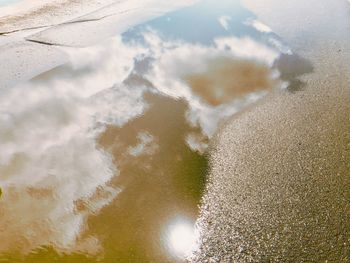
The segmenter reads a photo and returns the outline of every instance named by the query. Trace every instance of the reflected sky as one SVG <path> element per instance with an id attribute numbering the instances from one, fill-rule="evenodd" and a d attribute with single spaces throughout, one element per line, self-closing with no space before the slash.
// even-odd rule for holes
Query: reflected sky
<path id="1" fill-rule="evenodd" d="M 15 233 L 5 232 L 6 236 L 19 250 L 34 246 L 33 251 L 23 256 L 10 250 L 6 255 L 4 261 L 51 262 L 53 258 L 61 262 L 183 262 L 195 244 L 196 233 L 195 224 L 208 170 L 207 151 L 211 139 L 221 124 L 233 115 L 250 106 L 273 90 L 281 90 L 294 85 L 295 90 L 301 83 L 295 78 L 313 69 L 303 59 L 292 53 L 282 40 L 237 1 L 213 1 L 201 1 L 196 5 L 173 12 L 133 28 L 122 35 L 122 40 L 117 38 L 97 46 L 83 49 L 61 48 L 70 55 L 70 63 L 51 70 L 6 93 L 7 101 L 18 102 L 19 108 L 14 110 L 4 99 L 0 109 L 6 114 L 0 116 L 9 123 L 5 136 L 12 148 L 8 151 L 9 164 L 0 167 L 0 172 L 5 175 L 2 202 L 10 217 L 2 219 L 10 226 L 12 211 L 23 212 L 22 205 L 27 208 L 26 213 L 30 213 L 27 199 L 35 203 L 37 213 L 12 228 Z M 30 185 L 30 192 L 22 184 L 18 191 L 15 186 L 35 170 L 36 184 Z M 16 121 L 23 132 L 11 137 L 12 118 Z M 29 105 L 20 104 L 24 94 Z M 23 234 L 29 225 L 32 235 Z M 43 233 L 51 233 L 49 240 Z M 0 252 L 8 248 L 0 245 Z M 37 225 L 39 219 L 46 224 Z M 59 225 L 64 217 L 65 225 Z"/>
<path id="2" fill-rule="evenodd" d="M 232 1 L 224 0 L 219 3 L 217 1 L 209 0 L 204 0 L 190 7 L 170 13 L 164 16 L 134 28 L 124 35 L 127 38 L 133 38 L 137 34 L 142 32 L 148 28 L 152 28 L 159 32 L 162 37 L 167 40 L 176 40 L 180 39 L 187 42 L 207 44 L 213 44 L 213 40 L 217 37 L 222 36 L 229 36 L 234 35 L 238 37 L 248 35 L 257 38 L 261 38 L 261 35 L 252 28 L 244 23 L 248 18 L 252 18 L 253 14 L 246 9 L 242 7 L 239 1 Z M 220 24 L 220 18 L 225 17 L 229 17 L 228 26 L 226 29 Z"/>
<path id="3" fill-rule="evenodd" d="M 135 27 L 131 29 L 123 35 L 126 40 L 136 39 L 146 30 L 151 29 L 156 30 L 163 39 L 168 41 L 181 40 L 192 43 L 199 43 L 207 45 L 213 45 L 216 38 L 228 36 L 243 37 L 249 36 L 250 38 L 276 48 L 280 45 L 281 49 L 284 45 L 282 39 L 275 34 L 265 25 L 257 20 L 255 15 L 241 5 L 239 0 L 230 1 L 228 0 L 223 0 L 219 2 L 211 0 L 203 0 L 192 6 L 176 11 L 170 13 L 166 15 L 141 25 Z"/>

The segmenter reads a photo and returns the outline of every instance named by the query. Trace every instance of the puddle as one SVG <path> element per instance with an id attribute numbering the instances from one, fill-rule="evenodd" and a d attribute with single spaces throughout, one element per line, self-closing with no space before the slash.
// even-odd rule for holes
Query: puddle
<path id="1" fill-rule="evenodd" d="M 296 79 L 300 75 L 312 71 L 312 66 L 291 51 L 283 41 L 236 1 L 202 1 L 195 5 L 166 15 L 131 29 L 119 38 L 108 40 L 100 45 L 83 49 L 63 48 L 70 56 L 70 63 L 47 72 L 5 93 L 6 102 L 0 101 L 1 118 L 7 126 L 1 135 L 4 143 L 2 158 L 7 158 L 7 163 L 0 163 L 2 189 L 0 223 L 11 228 L 3 232 L 0 237 L 7 238 L 8 242 L 0 246 L 3 261 L 48 262 L 184 262 L 195 244 L 196 234 L 195 224 L 202 195 L 204 191 L 208 166 L 207 157 L 210 140 L 222 123 L 229 117 L 254 103 L 273 90 L 284 89 L 291 83 L 295 91 L 303 84 Z M 33 182 L 23 183 L 34 172 Z M 15 216 L 25 218 L 11 225 Z M 20 105 L 13 110 L 13 104 Z M 29 207 L 32 201 L 36 207 Z"/>

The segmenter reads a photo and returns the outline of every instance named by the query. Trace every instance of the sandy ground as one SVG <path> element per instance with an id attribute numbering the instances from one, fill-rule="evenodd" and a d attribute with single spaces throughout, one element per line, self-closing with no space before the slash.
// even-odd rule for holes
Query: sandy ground
<path id="1" fill-rule="evenodd" d="M 259 18 L 290 43 L 293 49 L 313 63 L 314 72 L 301 78 L 305 84 L 302 90 L 294 93 L 279 92 L 270 96 L 252 108 L 235 117 L 223 127 L 217 136 L 211 152 L 211 173 L 198 224 L 200 232 L 200 246 L 192 262 L 328 262 L 350 262 L 350 218 L 349 209 L 350 187 L 350 70 L 349 62 L 350 58 L 349 3 L 343 0 L 305 1 L 298 0 L 287 2 L 274 0 L 260 1 L 245 0 L 246 4 Z"/>

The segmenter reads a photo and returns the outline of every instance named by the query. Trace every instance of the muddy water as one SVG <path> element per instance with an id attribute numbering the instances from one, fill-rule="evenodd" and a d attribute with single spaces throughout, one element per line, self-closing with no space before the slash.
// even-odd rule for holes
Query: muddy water
<path id="1" fill-rule="evenodd" d="M 172 224 L 188 224 L 193 227 L 197 213 L 197 207 L 204 188 L 205 178 L 207 170 L 207 163 L 206 158 L 190 150 L 184 142 L 184 137 L 191 129 L 183 119 L 187 105 L 182 101 L 176 101 L 159 96 L 149 95 L 147 99 L 151 105 L 150 110 L 142 117 L 133 121 L 122 128 L 110 127 L 100 139 L 101 146 L 109 148 L 118 163 L 120 171 L 120 176 L 116 177 L 114 183 L 123 189 L 115 203 L 113 208 L 104 210 L 98 217 L 90 219 L 91 228 L 99 229 L 98 234 L 102 236 L 106 243 L 106 251 L 105 260 L 112 260 L 116 257 L 122 261 L 147 262 L 165 262 L 175 260 L 178 256 L 171 246 L 170 237 Z M 154 139 L 147 152 L 139 156 L 130 156 L 127 152 L 128 145 L 137 145 L 138 141 L 134 139 L 141 133 L 153 135 Z M 108 231 L 105 227 L 105 222 L 114 222 L 108 225 Z"/>
<path id="2" fill-rule="evenodd" d="M 232 100 L 250 92 L 264 91 L 269 90 L 273 87 L 277 86 L 279 80 L 272 79 L 270 76 L 270 68 L 263 64 L 253 63 L 244 60 L 219 58 L 208 62 L 208 67 L 204 72 L 185 75 L 184 79 L 191 88 L 193 92 L 201 96 L 204 100 L 213 105 L 218 105 L 232 101 Z"/>
<path id="3" fill-rule="evenodd" d="M 111 205 L 102 210 L 99 214 L 90 217 L 88 223 L 89 233 L 93 233 L 101 242 L 103 249 L 102 255 L 87 257 L 78 253 L 66 255 L 59 255 L 51 249 L 38 250 L 25 258 L 25 262 L 51 262 L 52 258 L 65 262 L 93 262 L 100 260 L 103 255 L 103 262 L 182 262 L 186 248 L 182 247 L 181 243 L 186 242 L 181 235 L 180 240 L 176 240 L 177 230 L 180 234 L 191 235 L 198 212 L 198 205 L 204 189 L 208 166 L 206 157 L 191 150 L 184 142 L 185 135 L 189 132 L 199 132 L 189 126 L 183 118 L 187 107 L 186 103 L 147 93 L 146 98 L 151 107 L 143 116 L 136 119 L 121 128 L 109 127 L 99 140 L 99 144 L 112 154 L 118 167 L 120 174 L 113 179 L 111 184 L 123 190 Z M 142 142 L 142 134 L 153 138 L 140 154 L 133 150 Z M 184 227 L 188 229 L 188 233 L 181 232 Z"/>
<path id="4" fill-rule="evenodd" d="M 196 5 L 177 11 L 131 29 L 122 36 L 122 41 L 103 46 L 111 52 L 106 54 L 100 48 L 87 50 L 83 55 L 75 56 L 80 50 L 69 50 L 73 58 L 73 65 L 63 66 L 37 77 L 21 88 L 29 94 L 28 98 L 38 109 L 29 117 L 41 125 L 37 133 L 42 135 L 35 144 L 39 151 L 40 142 L 56 133 L 52 129 L 57 129 L 59 135 L 69 133 L 71 129 L 65 129 L 72 120 L 79 123 L 67 145 L 54 146 L 61 151 L 44 151 L 43 157 L 28 167 L 42 168 L 49 177 L 39 178 L 45 183 L 12 192 L 11 188 L 4 188 L 2 202 L 6 212 L 0 214 L 0 221 L 9 225 L 14 210 L 25 219 L 13 225 L 16 232 L 2 231 L 15 247 L 11 249 L 4 248 L 0 261 L 13 262 L 184 262 L 196 245 L 196 233 L 195 224 L 208 173 L 208 144 L 220 125 L 229 117 L 251 105 L 272 90 L 288 88 L 284 92 L 297 91 L 303 84 L 296 77 L 312 70 L 311 64 L 291 52 L 279 37 L 255 20 L 254 15 L 240 5 L 238 1 L 202 1 Z M 38 208 L 33 212 L 21 213 L 21 205 L 29 210 L 26 194 L 30 201 L 36 200 Z M 93 120 L 84 131 L 85 123 L 78 121 L 86 117 L 85 112 L 93 112 Z M 45 96 L 47 90 L 57 93 L 53 100 L 55 107 L 51 108 Z M 65 183 L 62 187 L 62 179 L 52 180 L 54 174 L 65 175 L 69 171 L 71 177 L 64 177 Z M 80 188 L 93 183 L 94 188 L 86 193 L 80 194 Z M 73 162 L 59 162 L 72 152 Z M 49 196 L 46 200 L 34 193 L 49 192 Z M 12 170 L 0 166 L 0 171 L 8 171 L 6 176 L 11 177 Z M 90 158 L 83 159 L 92 152 L 98 161 L 92 162 Z M 109 176 L 104 183 L 98 181 L 106 172 Z M 76 133 L 83 142 L 74 146 Z M 80 145 L 90 144 L 93 136 L 94 149 Z M 45 131 L 45 117 L 50 121 L 49 129 Z M 34 157 L 30 156 L 22 161 L 27 165 Z M 34 104 L 45 93 L 43 103 Z M 78 97 L 79 89 L 89 95 Z M 64 201 L 74 205 L 67 210 Z M 38 88 L 38 93 L 30 94 L 32 88 Z M 33 133 L 34 125 L 30 124 L 27 129 Z M 13 164 L 16 169 L 23 170 L 22 166 Z M 90 129 L 98 130 L 91 136 Z M 79 98 L 73 101 L 69 100 L 71 96 Z M 76 112 L 83 115 L 70 116 Z M 53 154 L 47 161 L 44 157 Z M 71 191 L 78 194 L 70 196 Z M 56 128 L 56 122 L 62 126 Z M 49 216 L 58 214 L 58 218 Z M 59 167 L 54 169 L 56 162 Z"/>

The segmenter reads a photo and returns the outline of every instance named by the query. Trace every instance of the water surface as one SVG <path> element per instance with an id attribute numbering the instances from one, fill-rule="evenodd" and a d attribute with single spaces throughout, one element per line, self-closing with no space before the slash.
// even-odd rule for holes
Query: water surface
<path id="1" fill-rule="evenodd" d="M 14 238 L 15 248 L 5 251 L 2 256 L 3 261 L 48 262 L 183 262 L 195 247 L 197 231 L 195 224 L 204 191 L 209 167 L 208 158 L 210 141 L 219 127 L 226 119 L 250 106 L 270 92 L 288 87 L 294 91 L 300 88 L 299 75 L 312 70 L 310 65 L 292 52 L 282 40 L 237 1 L 201 1 L 196 5 L 176 11 L 133 28 L 114 40 L 107 41 L 103 45 L 82 50 L 67 48 L 72 57 L 71 63 L 54 69 L 39 76 L 9 92 L 14 101 L 25 93 L 35 109 L 29 127 L 21 117 L 17 121 L 24 127 L 28 127 L 29 140 L 38 140 L 37 150 L 42 148 L 47 158 L 41 158 L 33 167 L 45 174 L 31 190 L 23 189 L 16 195 L 11 193 L 11 188 L 3 190 L 5 207 L 10 211 L 11 202 L 21 199 L 22 190 L 32 200 L 49 207 L 50 215 L 58 213 L 58 218 L 47 217 L 48 212 L 37 209 L 41 214 L 33 214 L 33 218 L 39 217 L 47 226 L 28 224 L 33 234 L 24 236 L 22 244 L 15 239 L 22 240 L 22 232 L 27 225 L 16 225 Z M 18 154 L 7 167 L 0 167 L 0 171 L 10 178 L 35 157 Z M 59 131 L 57 140 L 65 141 L 66 137 L 72 136 L 68 143 L 50 148 L 45 140 Z M 68 223 L 61 228 L 56 228 L 63 217 Z M 33 246 L 36 241 L 40 245 L 23 253 L 24 248 Z M 91 184 L 85 195 L 80 193 L 81 189 Z M 51 233 L 49 244 L 45 243 L 47 233 Z M 68 210 L 64 209 L 66 199 L 70 205 Z M 10 108 L 12 117 L 19 113 Z M 304 66 L 302 71 L 297 71 L 300 65 Z M 85 159 L 92 152 L 94 157 Z M 40 127 L 40 132 L 35 130 L 36 125 Z M 47 103 L 49 97 L 53 103 Z M 64 177 L 68 170 L 69 176 Z"/>

